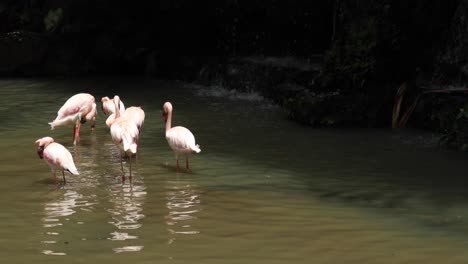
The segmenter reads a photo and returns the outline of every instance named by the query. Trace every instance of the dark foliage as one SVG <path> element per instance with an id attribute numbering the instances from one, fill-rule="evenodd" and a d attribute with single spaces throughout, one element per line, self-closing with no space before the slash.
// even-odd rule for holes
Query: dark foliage
<path id="1" fill-rule="evenodd" d="M 234 0 L 206 1 L 166 0 L 133 2 L 104 0 L 9 0 L 0 2 L 0 76 L 55 76 L 134 75 L 155 78 L 172 78 L 209 83 L 220 83 L 229 88 L 260 92 L 286 108 L 291 118 L 308 125 L 321 126 L 390 126 L 392 109 L 397 88 L 404 82 L 408 87 L 402 106 L 407 109 L 424 90 L 432 86 L 457 85 L 463 86 L 467 79 L 468 0 L 443 1 L 439 0 L 349 0 L 293 1 L 264 0 L 242 1 Z M 464 95 L 440 97 L 436 96 L 422 98 L 409 124 L 438 130 L 459 142 L 465 116 L 458 115 L 465 102 Z"/>

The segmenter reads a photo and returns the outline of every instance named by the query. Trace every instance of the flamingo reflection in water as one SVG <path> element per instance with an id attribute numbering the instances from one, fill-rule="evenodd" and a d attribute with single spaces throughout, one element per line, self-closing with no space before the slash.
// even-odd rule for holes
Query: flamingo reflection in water
<path id="1" fill-rule="evenodd" d="M 118 229 L 109 234 L 112 236 L 107 239 L 114 241 L 138 240 L 138 236 L 129 233 L 142 227 L 141 219 L 145 218 L 143 211 L 143 207 L 147 194 L 145 185 L 139 185 L 140 182 L 135 182 L 132 184 L 116 184 L 109 186 L 110 198 L 113 204 L 113 208 L 107 210 L 111 215 L 112 219 L 109 223 Z M 141 251 L 144 246 L 136 245 L 128 246 L 128 242 L 126 245 L 121 247 L 117 247 L 113 249 L 115 253 L 135 251 Z"/>
<path id="2" fill-rule="evenodd" d="M 44 210 L 44 215 L 41 220 L 42 221 L 42 225 L 45 230 L 43 233 L 45 237 L 40 241 L 44 246 L 42 253 L 46 255 L 66 255 L 67 253 L 63 251 L 63 249 L 58 242 L 63 239 L 72 235 L 66 232 L 73 230 L 65 227 L 76 224 L 82 225 L 86 222 L 78 221 L 73 221 L 73 219 L 84 219 L 84 216 L 76 217 L 75 214 L 94 214 L 94 207 L 97 203 L 95 195 L 86 196 L 73 189 L 68 189 L 63 192 L 51 192 L 49 195 L 56 197 L 52 201 L 45 203 Z M 87 234 L 81 232 L 77 235 L 80 235 L 82 240 L 86 239 Z"/>
<path id="3" fill-rule="evenodd" d="M 200 196 L 200 192 L 189 182 L 181 182 L 176 180 L 174 181 L 168 181 L 166 196 L 167 201 L 166 206 L 168 209 L 168 213 L 165 218 L 168 226 L 168 230 L 171 235 L 167 244 L 172 244 L 178 235 L 195 235 L 201 233 L 192 226 L 198 219 L 198 214 L 200 211 L 200 205 L 201 201 Z"/>

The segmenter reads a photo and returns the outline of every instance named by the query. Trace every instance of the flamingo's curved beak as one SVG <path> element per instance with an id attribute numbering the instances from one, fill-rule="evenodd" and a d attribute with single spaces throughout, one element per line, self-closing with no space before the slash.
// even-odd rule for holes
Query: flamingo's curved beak
<path id="1" fill-rule="evenodd" d="M 162 117 L 163 115 L 164 122 L 167 122 L 167 117 L 168 117 L 167 113 L 163 112 Z"/>
<path id="2" fill-rule="evenodd" d="M 43 159 L 44 146 L 42 145 L 41 144 L 38 148 L 37 152 L 41 160 L 42 159 Z"/>

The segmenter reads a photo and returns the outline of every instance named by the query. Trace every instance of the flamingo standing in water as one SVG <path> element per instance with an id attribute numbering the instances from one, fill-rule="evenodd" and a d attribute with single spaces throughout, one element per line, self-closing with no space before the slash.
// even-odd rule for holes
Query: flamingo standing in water
<path id="1" fill-rule="evenodd" d="M 65 170 L 69 172 L 73 175 L 79 175 L 73 160 L 71 153 L 62 145 L 58 143 L 55 143 L 53 138 L 49 137 L 43 137 L 43 138 L 36 140 L 35 144 L 39 145 L 37 151 L 40 158 L 45 160 L 50 167 L 52 171 L 55 180 L 55 184 L 57 184 L 56 170 L 61 170 L 63 178 L 64 184 L 66 183 L 65 175 L 64 172 Z"/>
<path id="2" fill-rule="evenodd" d="M 118 146 L 120 155 L 120 160 L 122 172 L 122 180 L 126 179 L 125 178 L 123 169 L 122 158 L 122 151 L 126 155 L 128 155 L 130 160 L 130 179 L 132 176 L 131 169 L 132 155 L 137 153 L 137 143 L 138 139 L 139 131 L 137 127 L 134 122 L 124 115 L 120 117 L 119 104 L 120 99 L 119 96 L 114 96 L 115 112 L 116 116 L 115 120 L 111 126 L 110 131 L 113 142 Z"/>
<path id="3" fill-rule="evenodd" d="M 101 98 L 102 105 L 102 109 L 105 114 L 109 116 L 106 120 L 106 125 L 110 128 L 115 119 L 115 112 L 116 106 L 115 108 L 114 100 L 106 96 Z M 119 104 L 119 109 L 120 115 L 123 115 L 125 111 L 125 107 L 123 102 L 121 100 Z"/>
<path id="4" fill-rule="evenodd" d="M 199 145 L 195 143 L 195 139 L 193 134 L 186 128 L 181 126 L 171 127 L 172 116 L 172 112 L 173 108 L 171 102 L 166 102 L 163 106 L 163 117 L 166 124 L 166 129 L 165 133 L 166 139 L 168 143 L 171 148 L 175 153 L 176 158 L 177 162 L 177 171 L 179 171 L 179 156 L 181 155 L 185 156 L 186 160 L 186 168 L 187 172 L 190 171 L 189 166 L 188 155 L 194 152 L 197 153 L 201 152 Z"/>
<path id="5" fill-rule="evenodd" d="M 95 102 L 95 98 L 91 95 L 86 93 L 81 93 L 73 96 L 68 99 L 65 103 L 59 110 L 57 116 L 55 120 L 49 123 L 52 129 L 58 126 L 72 124 L 74 125 L 73 144 L 75 144 L 79 139 L 79 133 L 81 125 L 87 121 L 92 121 L 91 128 L 93 132 L 95 125 L 95 120 L 97 115 L 97 111 Z"/>

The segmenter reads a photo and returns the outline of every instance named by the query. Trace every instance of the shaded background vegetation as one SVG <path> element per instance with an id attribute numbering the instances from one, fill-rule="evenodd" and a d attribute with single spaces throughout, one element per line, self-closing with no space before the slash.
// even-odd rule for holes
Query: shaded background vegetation
<path id="1" fill-rule="evenodd" d="M 292 5 L 286 1 L 208 1 L 199 2 L 176 0 L 146 1 L 139 3 L 124 1 L 109 1 L 66 0 L 60 1 L 43 0 L 29 1 L 8 1 L 0 5 L 0 29 L 3 35 L 18 33 L 20 37 L 10 40 L 12 45 L 21 45 L 26 38 L 37 38 L 34 44 L 46 46 L 35 63 L 48 63 L 51 68 L 41 69 L 33 68 L 28 72 L 20 65 L 14 65 L 18 74 L 101 74 L 105 73 L 140 74 L 153 70 L 149 64 L 161 65 L 161 69 L 150 73 L 163 76 L 173 74 L 162 66 L 174 66 L 176 71 L 189 70 L 180 68 L 190 60 L 198 63 L 206 61 L 209 57 L 240 56 L 249 54 L 292 55 L 304 56 L 323 51 L 330 42 L 331 6 L 326 0 L 319 3 L 300 2 Z"/>
<path id="2" fill-rule="evenodd" d="M 404 125 L 432 129 L 442 133 L 444 142 L 463 148 L 465 144 L 466 98 L 464 90 L 468 74 L 468 0 L 445 1 L 361 0 L 280 1 L 270 0 L 239 1 L 235 0 L 206 1 L 166 0 L 137 2 L 101 0 L 11 0 L 0 2 L 0 77 L 35 77 L 40 76 L 57 77 L 115 75 L 128 75 L 151 78 L 180 79 L 210 85 L 222 85 L 227 88 L 259 93 L 284 106 L 291 118 L 305 124 L 317 126 L 391 126 L 396 93 L 402 85 L 406 88 L 402 94 L 400 119 L 406 112 L 410 114 Z M 446 92 L 432 93 L 435 88 Z"/>

